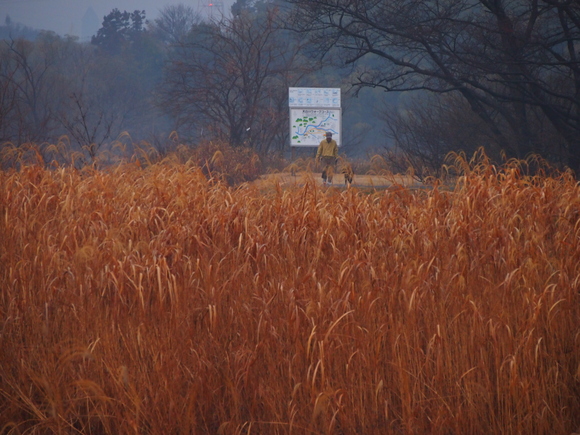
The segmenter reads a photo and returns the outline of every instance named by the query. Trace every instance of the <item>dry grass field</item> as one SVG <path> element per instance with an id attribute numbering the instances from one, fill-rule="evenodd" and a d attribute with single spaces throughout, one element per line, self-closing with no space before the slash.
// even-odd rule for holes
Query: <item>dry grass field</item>
<path id="1" fill-rule="evenodd" d="M 0 174 L 0 434 L 534 434 L 569 435 L 580 427 L 580 188 L 571 176 L 524 178 L 516 168 L 479 167 L 459 178 L 453 189 L 387 189 L 373 192 L 350 189 L 322 189 L 314 179 L 286 186 L 276 182 L 228 187 L 189 165 L 162 163 L 143 168 L 128 163 L 103 171 L 29 166 Z"/>

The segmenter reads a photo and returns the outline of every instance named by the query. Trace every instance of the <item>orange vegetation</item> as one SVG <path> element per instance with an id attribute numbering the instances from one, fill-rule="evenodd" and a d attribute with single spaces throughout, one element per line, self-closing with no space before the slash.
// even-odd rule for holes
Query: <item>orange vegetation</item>
<path id="1" fill-rule="evenodd" d="M 107 171 L 42 168 L 34 165 L 0 175 L 0 433 L 165 434 L 189 433 L 236 434 L 571 434 L 580 423 L 580 190 L 571 176 L 526 178 L 513 166 L 499 171 L 490 166 L 459 177 L 453 189 L 393 189 L 374 193 L 322 188 L 312 182 L 288 188 L 259 189 L 247 183 L 234 188 L 210 179 L 194 166 L 162 163 L 143 168 L 128 163 Z"/>

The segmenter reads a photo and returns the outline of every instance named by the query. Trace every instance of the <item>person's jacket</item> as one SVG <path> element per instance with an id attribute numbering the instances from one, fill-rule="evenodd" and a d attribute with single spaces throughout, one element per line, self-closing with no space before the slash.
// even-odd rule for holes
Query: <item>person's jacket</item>
<path id="1" fill-rule="evenodd" d="M 316 158 L 322 157 L 338 157 L 338 147 L 336 141 L 333 139 L 329 142 L 325 139 L 320 142 L 317 152 Z"/>

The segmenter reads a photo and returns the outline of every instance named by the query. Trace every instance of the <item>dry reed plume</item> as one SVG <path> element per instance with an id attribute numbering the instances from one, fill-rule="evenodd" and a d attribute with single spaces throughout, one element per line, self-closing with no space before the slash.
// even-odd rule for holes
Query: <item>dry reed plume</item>
<path id="1" fill-rule="evenodd" d="M 374 193 L 317 189 L 314 182 L 284 191 L 277 185 L 265 193 L 247 184 L 234 188 L 209 180 L 194 166 L 165 163 L 143 169 L 129 163 L 107 171 L 60 169 L 47 170 L 35 165 L 0 174 L 0 434 L 38 433 L 127 434 L 209 433 L 230 434 L 569 434 L 580 426 L 580 191 L 570 176 L 525 178 L 514 165 L 498 173 L 488 166 L 460 178 L 452 191 L 398 189 Z"/>

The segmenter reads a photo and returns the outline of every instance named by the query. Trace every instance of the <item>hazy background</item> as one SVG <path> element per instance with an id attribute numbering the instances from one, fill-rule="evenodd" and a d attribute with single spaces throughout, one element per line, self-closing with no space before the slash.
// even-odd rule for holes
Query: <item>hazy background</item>
<path id="1" fill-rule="evenodd" d="M 322 64 L 308 53 L 292 54 L 291 50 L 301 51 L 297 33 L 276 32 L 261 34 L 270 25 L 265 16 L 250 8 L 244 22 L 251 30 L 244 40 L 229 40 L 224 43 L 217 28 L 208 30 L 206 26 L 190 29 L 213 43 L 176 50 L 158 27 L 142 39 L 136 33 L 122 38 L 101 39 L 90 45 L 91 38 L 102 28 L 103 21 L 115 8 L 123 12 L 145 11 L 145 19 L 153 24 L 165 7 L 182 5 L 192 9 L 201 18 L 231 18 L 231 8 L 236 0 L 157 0 L 0 0 L 0 71 L 0 91 L 15 98 L 0 98 L 0 141 L 19 143 L 53 143 L 63 135 L 71 139 L 71 147 L 87 153 L 88 160 L 96 159 L 96 150 L 107 146 L 123 133 L 128 133 L 134 142 L 145 141 L 164 153 L 176 144 L 168 139 L 176 131 L 184 141 L 194 144 L 207 139 L 215 130 L 220 139 L 229 143 L 250 143 L 262 153 L 288 151 L 288 86 L 343 88 L 343 152 L 357 154 L 381 147 L 386 141 L 382 129 L 375 123 L 379 105 L 397 96 L 386 96 L 381 89 L 363 89 L 357 99 L 348 94 L 351 68 Z M 234 121 L 219 114 L 217 120 L 209 118 L 214 98 L 204 93 L 207 88 L 220 100 L 225 82 L 232 84 L 231 92 L 259 95 L 260 116 L 248 118 L 247 114 L 257 109 L 236 108 Z M 267 75 L 270 88 L 250 89 L 253 81 L 240 81 L 244 88 L 230 78 L 252 74 L 252 67 Z M 208 59 L 223 59 L 223 53 L 243 69 L 230 74 L 224 64 L 214 69 Z M 253 53 L 250 68 L 232 57 L 232 53 L 246 53 L 255 47 L 265 47 L 263 54 Z M 279 62 L 289 62 L 268 72 L 261 60 L 284 52 L 289 54 L 279 58 Z M 196 78 L 183 89 L 179 78 L 183 67 Z M 183 96 L 191 94 L 193 85 L 197 96 L 182 105 Z M 55 38 L 42 30 L 53 32 L 62 38 Z M 64 36 L 79 37 L 78 42 Z M 29 64 L 32 73 L 25 71 Z"/>
<path id="2" fill-rule="evenodd" d="M 182 3 L 191 7 L 203 14 L 208 14 L 210 10 L 209 1 L 191 0 L 167 0 L 161 1 L 147 0 L 10 0 L 0 0 L 0 20 L 3 25 L 8 14 L 13 22 L 37 29 L 44 30 L 50 30 L 62 35 L 66 34 L 79 36 L 83 40 L 87 40 L 100 28 L 104 17 L 114 8 L 131 12 L 135 10 L 145 10 L 147 20 L 154 20 L 165 5 Z M 225 0 L 212 2 L 219 7 L 213 6 L 214 12 L 220 9 L 219 3 L 224 13 L 229 14 L 234 0 Z"/>

